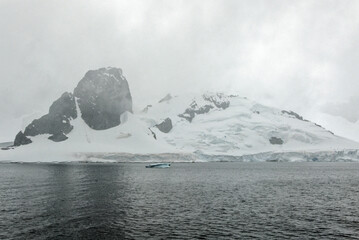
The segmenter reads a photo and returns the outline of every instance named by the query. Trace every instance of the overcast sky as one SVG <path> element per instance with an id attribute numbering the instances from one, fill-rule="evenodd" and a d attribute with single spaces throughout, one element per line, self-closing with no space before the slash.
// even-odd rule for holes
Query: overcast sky
<path id="1" fill-rule="evenodd" d="M 19 128 L 17 119 L 37 111 L 45 113 L 52 102 L 65 91 L 72 91 L 87 70 L 108 66 L 121 67 L 129 82 L 135 106 L 141 108 L 153 99 L 157 100 L 168 92 L 174 94 L 189 91 L 199 92 L 206 90 L 236 92 L 265 104 L 296 111 L 309 118 L 319 110 L 343 116 L 354 122 L 359 119 L 359 1 L 336 0 L 288 1 L 264 0 L 188 0 L 184 1 L 170 0 L 115 1 L 93 0 L 59 1 L 43 0 L 0 0 L 0 101 L 0 141 L 12 140 Z"/>

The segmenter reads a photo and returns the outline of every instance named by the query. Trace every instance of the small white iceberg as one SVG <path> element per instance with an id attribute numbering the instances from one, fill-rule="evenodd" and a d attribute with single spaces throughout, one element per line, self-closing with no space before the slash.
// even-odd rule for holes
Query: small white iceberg
<path id="1" fill-rule="evenodd" d="M 156 164 L 151 164 L 146 166 L 146 168 L 168 168 L 172 165 L 169 163 L 154 163 Z"/>

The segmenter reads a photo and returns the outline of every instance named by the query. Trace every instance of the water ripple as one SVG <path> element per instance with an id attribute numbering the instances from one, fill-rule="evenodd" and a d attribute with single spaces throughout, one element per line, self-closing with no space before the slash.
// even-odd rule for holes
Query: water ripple
<path id="1" fill-rule="evenodd" d="M 221 163 L 181 164 L 174 164 L 170 169 L 145 169 L 143 164 L 0 164 L 0 239 L 359 239 L 359 165 L 354 163 Z"/>

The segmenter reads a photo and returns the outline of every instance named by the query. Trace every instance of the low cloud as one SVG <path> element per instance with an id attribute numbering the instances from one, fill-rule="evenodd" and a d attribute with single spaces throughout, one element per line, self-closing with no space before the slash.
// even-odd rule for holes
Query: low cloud
<path id="1" fill-rule="evenodd" d="M 266 104 L 296 111 L 304 115 L 311 111 L 329 103 L 337 104 L 357 97 L 359 71 L 355 64 L 359 59 L 358 47 L 359 37 L 359 2 L 343 0 L 330 1 L 318 0 L 306 1 L 216 0 L 167 1 L 161 0 L 108 1 L 92 0 L 69 1 L 21 0 L 2 0 L 0 4 L 0 30 L 2 34 L 0 41 L 1 101 L 0 110 L 3 121 L 0 125 L 2 131 L 10 119 L 37 111 L 46 111 L 50 104 L 65 91 L 71 91 L 87 70 L 108 66 L 121 67 L 130 84 L 135 106 L 140 109 L 148 103 L 157 100 L 168 93 L 198 92 L 206 90 L 235 92 Z M 357 103 L 351 102 L 346 106 L 348 112 L 356 110 Z"/>

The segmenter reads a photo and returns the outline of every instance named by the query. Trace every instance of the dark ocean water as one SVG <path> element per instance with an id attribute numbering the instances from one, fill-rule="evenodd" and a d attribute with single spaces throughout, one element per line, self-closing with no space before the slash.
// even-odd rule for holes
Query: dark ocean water
<path id="1" fill-rule="evenodd" d="M 206 163 L 196 164 L 174 163 L 170 169 L 146 169 L 144 164 L 0 164 L 0 239 L 256 239 L 359 239 L 359 164 L 353 163 Z"/>

